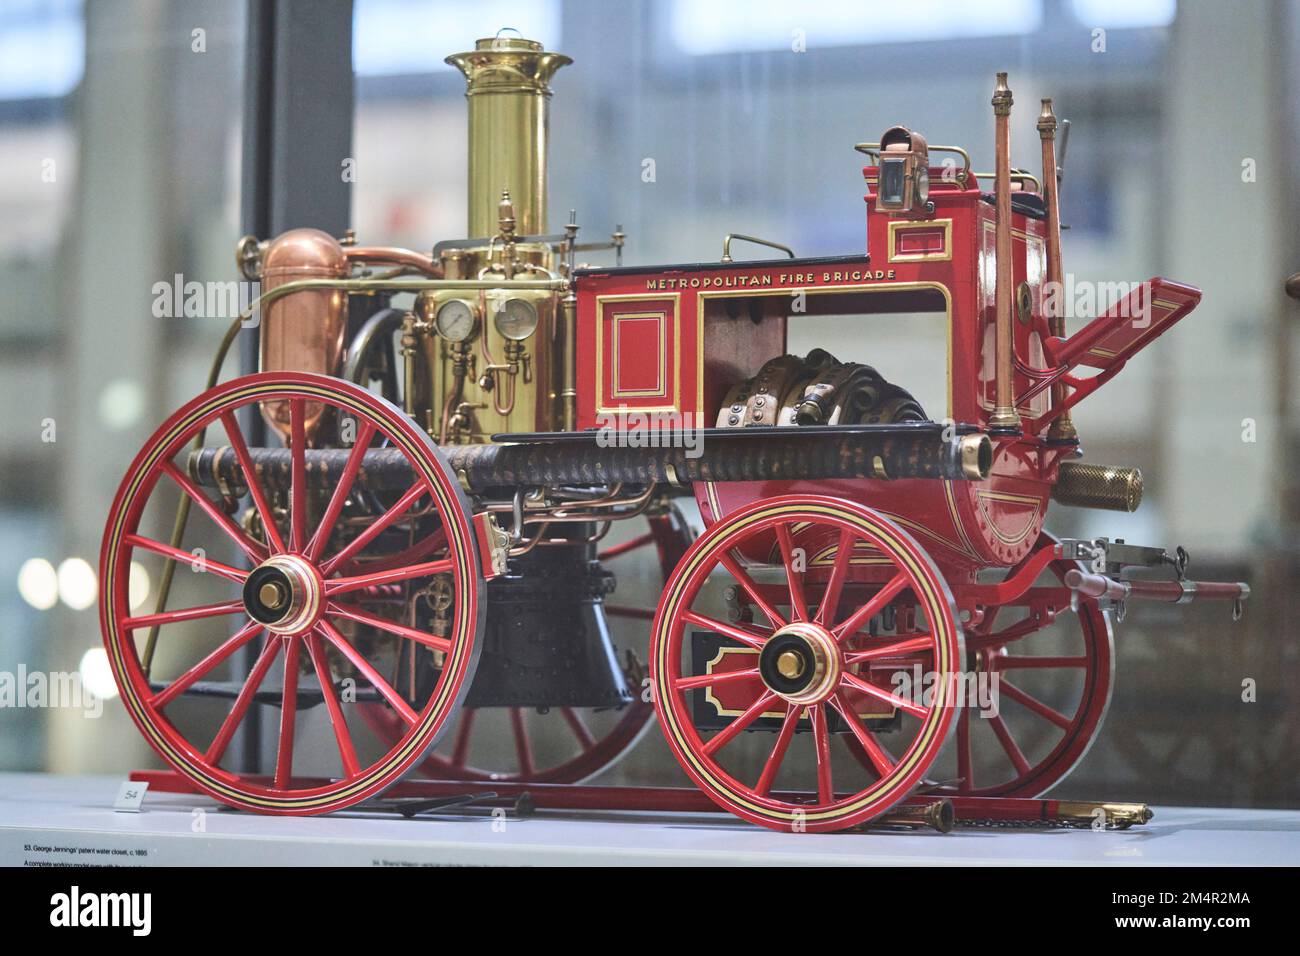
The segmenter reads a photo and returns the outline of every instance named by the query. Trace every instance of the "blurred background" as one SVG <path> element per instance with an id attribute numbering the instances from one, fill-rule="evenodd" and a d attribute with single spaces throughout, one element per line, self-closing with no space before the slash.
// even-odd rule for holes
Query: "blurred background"
<path id="1" fill-rule="evenodd" d="M 1196 314 L 1144 353 L 1074 416 L 1091 460 L 1141 467 L 1148 491 L 1141 511 L 1127 516 L 1056 508 L 1051 524 L 1058 534 L 1112 536 L 1191 551 L 1193 577 L 1250 580 L 1255 595 L 1240 625 L 1223 606 L 1133 607 L 1116 637 L 1118 682 L 1103 735 L 1061 794 L 1170 803 L 1283 807 L 1300 805 L 1300 655 L 1296 643 L 1297 411 L 1290 357 L 1299 306 L 1282 295 L 1282 280 L 1300 268 L 1296 155 L 1300 155 L 1300 10 L 1284 0 L 1002 0 L 797 3 L 780 0 L 527 0 L 355 0 L 351 11 L 354 88 L 342 96 L 326 80 L 301 92 L 318 109 L 351 109 L 351 221 L 362 241 L 422 248 L 466 234 L 464 79 L 441 60 L 508 26 L 575 59 L 552 83 L 550 225 L 573 207 L 590 241 L 623 227 L 627 264 L 715 260 L 729 230 L 772 237 L 809 256 L 859 252 L 864 239 L 861 158 L 851 147 L 900 122 L 971 152 L 977 169 L 993 168 L 991 93 L 995 70 L 1008 70 L 1015 95 L 1013 163 L 1038 171 L 1037 101 L 1047 94 L 1072 125 L 1062 190 L 1065 268 L 1078 279 L 1137 281 L 1157 274 L 1199 285 L 1206 294 Z M 157 282 L 235 279 L 233 246 L 240 233 L 249 10 L 239 0 L 0 0 L 0 324 L 0 671 L 80 671 L 91 690 L 112 693 L 97 626 L 95 570 L 103 519 L 120 476 L 146 436 L 174 408 L 200 391 L 227 320 L 154 315 Z M 0 769 L 112 774 L 157 763 L 119 706 L 92 720 L 75 709 L 0 708 Z M 682 778 L 654 730 L 608 780 L 674 783 Z M 860 342 L 815 342 L 872 363 L 918 393 L 927 386 Z"/>

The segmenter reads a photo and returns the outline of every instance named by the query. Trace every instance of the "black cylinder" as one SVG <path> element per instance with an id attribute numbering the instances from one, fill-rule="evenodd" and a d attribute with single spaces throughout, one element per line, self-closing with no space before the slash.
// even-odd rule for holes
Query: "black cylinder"
<path id="1" fill-rule="evenodd" d="M 951 435 L 938 423 L 910 423 L 890 425 L 705 429 L 671 447 L 638 447 L 601 440 L 601 433 L 574 433 L 495 443 L 440 446 L 453 471 L 472 490 L 567 484 L 588 485 L 663 482 L 679 483 L 861 478 L 882 479 L 976 479 L 988 476 L 991 454 L 988 437 L 977 433 Z M 375 449 L 365 452 L 361 481 L 370 488 L 405 489 L 415 480 L 408 461 L 397 449 Z M 241 470 L 232 449 L 205 448 L 190 454 L 189 473 L 199 484 L 243 483 Z M 347 464 L 348 449 L 306 451 L 307 480 L 314 487 L 333 487 Z M 263 484 L 274 489 L 289 486 L 290 454 L 286 448 L 249 450 Z"/>

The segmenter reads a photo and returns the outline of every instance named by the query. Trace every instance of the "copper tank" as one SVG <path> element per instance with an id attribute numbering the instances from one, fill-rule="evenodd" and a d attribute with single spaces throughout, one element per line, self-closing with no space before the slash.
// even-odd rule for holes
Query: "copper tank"
<path id="1" fill-rule="evenodd" d="M 290 293 L 266 306 L 260 322 L 260 367 L 262 371 L 302 371 L 336 375 L 340 369 L 346 329 L 347 297 L 343 290 L 306 290 Z M 262 263 L 262 293 L 298 280 L 346 278 L 350 265 L 342 243 L 319 229 L 303 228 L 285 232 L 269 244 Z M 289 406 L 287 401 L 263 402 L 262 413 L 268 424 L 287 440 L 290 431 Z M 308 402 L 305 427 L 309 443 L 319 426 L 323 410 L 322 403 Z"/>

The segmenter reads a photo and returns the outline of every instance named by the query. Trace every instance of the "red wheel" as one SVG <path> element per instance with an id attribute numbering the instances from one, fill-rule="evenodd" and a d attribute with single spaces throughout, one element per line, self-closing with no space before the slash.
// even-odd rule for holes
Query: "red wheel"
<path id="1" fill-rule="evenodd" d="M 349 382 L 314 374 L 276 372 L 235 379 L 197 397 L 167 420 L 147 442 L 126 473 L 108 517 L 101 559 L 100 626 L 126 709 L 160 757 L 202 790 L 231 805 L 273 814 L 317 814 L 347 807 L 374 796 L 407 773 L 433 745 L 463 698 L 478 656 L 483 586 L 465 500 L 429 438 L 394 405 Z M 261 540 L 229 517 L 236 503 L 231 493 L 215 501 L 187 473 L 184 453 L 196 434 L 219 430 L 241 465 Z M 177 576 L 189 589 L 212 596 L 218 585 L 226 591 L 217 600 L 151 614 L 134 614 L 130 605 L 130 565 L 154 557 L 188 563 L 198 574 Z M 277 493 L 254 468 L 236 414 L 264 403 L 287 412 L 292 464 L 286 494 Z M 231 741 L 255 701 L 280 706 L 275 774 L 268 778 L 242 776 L 224 768 Z M 305 424 L 319 409 L 329 421 L 355 423 L 353 451 L 336 487 L 313 494 L 307 483 Z M 435 577 L 452 597 L 442 626 L 431 629 L 360 610 L 356 602 L 378 593 L 392 595 Z M 414 475 L 411 487 L 387 507 L 359 508 L 361 455 L 374 441 L 401 451 Z M 149 535 L 176 492 L 189 497 L 207 516 L 227 563 L 208 558 L 206 550 L 174 549 Z M 363 553 L 371 543 L 399 528 L 403 536 L 441 536 L 437 553 L 400 567 L 364 571 Z M 415 700 L 384 676 L 393 645 L 420 644 L 438 671 L 426 694 Z M 387 708 L 404 729 L 392 742 L 356 737 L 346 718 L 353 698 Z M 329 771 L 307 781 L 301 774 L 313 748 L 294 744 L 310 728 L 305 710 L 316 703 L 320 734 L 338 754 Z M 251 673 L 224 684 L 213 679 L 240 649 L 262 638 Z M 159 659 L 139 652 L 138 636 L 160 625 Z M 357 620 L 389 639 L 353 639 Z M 221 702 L 217 721 L 199 705 Z M 160 681 L 157 673 L 170 669 L 176 676 Z"/>
<path id="2" fill-rule="evenodd" d="M 996 707 L 965 707 L 958 719 L 956 754 L 943 769 L 934 772 L 938 779 L 958 781 L 942 788 L 943 792 L 976 796 L 1036 797 L 1048 791 L 1079 763 L 1099 733 L 1110 699 L 1114 671 L 1112 633 L 1107 612 L 1093 599 L 1079 598 L 1076 613 L 1070 614 L 1070 591 L 1063 586 L 1065 572 L 1077 564 L 1069 561 L 1055 561 L 1028 592 L 1012 604 L 988 608 L 979 624 L 968 629 L 966 638 L 967 670 L 973 674 L 996 675 Z M 1033 551 L 1055 544 L 1055 539 L 1044 532 Z"/>
<path id="3" fill-rule="evenodd" d="M 637 743 L 649 725 L 654 707 L 642 696 L 642 668 L 648 656 L 649 628 L 662 586 L 692 540 L 689 524 L 673 506 L 649 516 L 644 527 L 635 521 L 618 522 L 596 557 L 616 572 L 618 588 L 604 609 L 616 650 L 620 650 L 628 683 L 637 697 L 619 711 L 558 707 L 542 712 L 517 708 L 467 708 L 462 711 L 457 726 L 443 745 L 420 765 L 420 772 L 439 779 L 551 783 L 579 783 L 611 768 Z M 512 741 L 508 755 L 494 764 L 484 759 L 487 742 Z M 377 733 L 392 733 L 392 716 L 372 711 L 366 715 Z"/>
<path id="4" fill-rule="evenodd" d="M 717 804 L 743 818 L 774 829 L 824 831 L 846 828 L 873 818 L 903 799 L 918 783 L 945 743 L 960 698 L 945 692 L 904 696 L 888 687 L 889 673 L 922 661 L 936 689 L 949 688 L 963 657 L 962 635 L 946 583 L 929 557 L 903 529 L 864 506 L 838 499 L 800 495 L 750 504 L 717 522 L 692 546 L 670 579 L 654 625 L 650 663 L 656 710 L 669 743 L 685 771 Z M 754 609 L 752 622 L 728 622 L 712 610 L 717 598 L 705 586 L 714 570 L 721 570 L 741 606 Z M 710 708 L 730 718 L 706 740 L 700 729 Z M 831 749 L 833 736 L 854 741 L 871 758 L 864 766 L 848 747 Z M 808 743 L 801 760 L 791 745 L 797 735 Z M 891 728 L 898 742 L 887 748 L 883 738 Z M 780 564 L 760 565 L 755 556 L 767 556 Z M 765 727 L 776 734 L 742 733 Z M 777 791 L 783 781 L 799 792 Z"/>

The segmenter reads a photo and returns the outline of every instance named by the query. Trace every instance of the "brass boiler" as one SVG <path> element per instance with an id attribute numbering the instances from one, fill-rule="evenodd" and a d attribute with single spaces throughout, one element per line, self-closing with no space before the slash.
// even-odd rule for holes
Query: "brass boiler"
<path id="1" fill-rule="evenodd" d="M 430 291 L 420 296 L 402 342 L 407 359 L 408 409 L 440 442 L 485 441 L 494 433 L 559 430 L 564 422 L 561 393 L 565 388 L 565 363 L 573 360 L 565 323 L 572 323 L 558 292 L 511 290 L 512 281 L 558 278 L 567 271 L 548 242 L 529 241 L 547 233 L 547 146 L 550 79 L 558 69 L 572 62 L 568 56 L 547 52 L 540 43 L 522 38 L 500 37 L 477 40 L 474 50 L 445 58 L 465 74 L 468 109 L 468 232 L 472 238 L 443 252 L 440 263 L 446 279 L 500 281 L 500 288 Z M 470 340 L 455 343 L 437 333 L 437 310 L 455 298 L 467 304 L 475 313 L 475 331 Z M 522 341 L 505 337 L 498 328 L 497 314 L 514 300 L 522 300 L 537 310 L 537 329 Z"/>
<path id="2" fill-rule="evenodd" d="M 443 245 L 439 258 L 405 249 L 357 246 L 351 235 L 341 240 L 316 229 L 294 229 L 265 244 L 246 236 L 237 253 L 246 278 L 261 278 L 263 296 L 281 286 L 304 280 L 337 280 L 339 288 L 305 288 L 272 299 L 264 307 L 260 331 L 260 366 L 263 371 L 290 370 L 340 375 L 346 340 L 349 291 L 344 287 L 356 267 L 382 265 L 443 282 L 418 294 L 403 324 L 404 396 L 407 411 L 438 441 L 481 441 L 498 432 L 571 428 L 574 400 L 573 380 L 575 305 L 572 294 L 537 288 L 538 280 L 557 281 L 567 278 L 568 264 L 557 261 L 555 236 L 546 240 L 546 142 L 550 77 L 571 59 L 528 39 L 499 37 L 477 41 L 475 50 L 446 58 L 466 75 L 469 110 L 469 239 Z M 473 334 L 455 342 L 437 331 L 439 308 L 457 299 L 474 312 Z M 498 313 L 523 301 L 524 312 L 536 315 L 536 326 L 525 334 L 503 335 Z M 289 427 L 287 402 L 272 402 L 262 408 L 266 421 L 287 440 Z M 321 424 L 322 405 L 310 403 L 305 431 L 312 442 Z M 571 244 L 576 225 L 565 231 Z"/>

